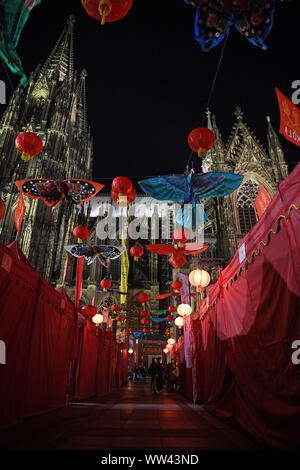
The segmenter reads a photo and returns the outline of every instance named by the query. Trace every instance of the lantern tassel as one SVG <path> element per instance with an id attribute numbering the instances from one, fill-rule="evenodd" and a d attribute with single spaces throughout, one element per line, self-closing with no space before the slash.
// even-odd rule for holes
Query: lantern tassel
<path id="1" fill-rule="evenodd" d="M 205 157 L 207 153 L 206 149 L 205 149 L 201 147 L 198 149 L 198 157 L 203 158 Z"/>
<path id="2" fill-rule="evenodd" d="M 30 160 L 31 156 L 28 152 L 24 151 L 25 152 L 22 152 L 21 158 L 23 161 L 28 162 Z"/>
<path id="3" fill-rule="evenodd" d="M 84 241 L 80 238 L 78 238 L 77 241 L 78 244 L 82 244 L 83 242 Z"/>

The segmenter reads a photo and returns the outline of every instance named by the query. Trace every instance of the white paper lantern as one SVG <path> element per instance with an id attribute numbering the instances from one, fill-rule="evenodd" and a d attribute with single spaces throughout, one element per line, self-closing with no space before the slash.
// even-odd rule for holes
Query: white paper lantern
<path id="1" fill-rule="evenodd" d="M 98 313 L 99 314 L 97 314 L 92 317 L 92 321 L 97 325 L 100 325 L 103 321 L 103 315 Z"/>
<path id="2" fill-rule="evenodd" d="M 168 340 L 168 344 L 173 345 L 176 343 L 175 339 L 173 338 L 169 338 Z"/>
<path id="3" fill-rule="evenodd" d="M 190 284 L 197 288 L 198 291 L 201 291 L 201 289 L 206 287 L 209 285 L 210 281 L 210 276 L 208 272 L 202 269 L 196 269 L 192 271 L 191 271 L 189 275 L 189 280 Z"/>
<path id="4" fill-rule="evenodd" d="M 177 308 L 177 313 L 183 317 L 190 315 L 192 312 L 192 308 L 189 304 L 181 303 Z"/>
<path id="5" fill-rule="evenodd" d="M 183 327 L 183 317 L 179 316 L 181 317 L 177 317 L 175 320 L 175 325 L 180 328 Z"/>

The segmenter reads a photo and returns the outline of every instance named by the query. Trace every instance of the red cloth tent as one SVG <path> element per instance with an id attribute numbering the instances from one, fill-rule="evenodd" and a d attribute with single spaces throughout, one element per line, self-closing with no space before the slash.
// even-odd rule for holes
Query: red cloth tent
<path id="1" fill-rule="evenodd" d="M 300 163 L 292 173 L 282 182 L 269 206 L 261 218 L 241 242 L 239 248 L 232 261 L 223 271 L 218 283 L 210 287 L 208 298 L 202 301 L 200 309 L 200 317 L 202 321 L 193 321 L 193 375 L 196 402 L 204 403 L 207 409 L 220 416 L 235 416 L 241 425 L 258 440 L 277 448 L 300 448 L 300 437 L 298 426 L 300 419 L 300 364 L 292 363 L 293 341 L 300 339 L 300 246 L 299 242 L 300 224 Z M 245 257 L 241 256 L 245 247 Z"/>

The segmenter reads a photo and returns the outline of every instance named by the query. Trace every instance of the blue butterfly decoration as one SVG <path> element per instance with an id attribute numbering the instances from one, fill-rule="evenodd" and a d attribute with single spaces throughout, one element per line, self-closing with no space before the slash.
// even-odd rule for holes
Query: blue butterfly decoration
<path id="1" fill-rule="evenodd" d="M 183 0 L 196 8 L 195 23 L 195 39 L 200 44 L 203 51 L 207 52 L 221 42 L 228 33 L 233 25 L 248 41 L 266 51 L 267 48 L 265 41 L 273 28 L 275 7 L 277 3 L 281 3 L 285 0 L 241 0 L 238 2 L 232 2 L 228 0 Z"/>
<path id="2" fill-rule="evenodd" d="M 189 175 L 168 175 L 155 177 L 139 181 L 139 185 L 146 194 L 158 200 L 165 200 L 177 202 L 181 202 L 181 210 L 178 211 L 175 218 L 176 222 L 188 229 L 199 227 L 205 223 L 208 217 L 204 210 L 199 198 L 208 199 L 225 196 L 231 193 L 239 187 L 243 179 L 243 175 L 221 172 L 194 173 L 192 169 Z"/>

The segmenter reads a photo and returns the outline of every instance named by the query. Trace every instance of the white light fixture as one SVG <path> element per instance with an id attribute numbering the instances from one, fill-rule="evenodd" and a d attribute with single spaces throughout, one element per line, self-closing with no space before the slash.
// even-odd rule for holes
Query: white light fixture
<path id="1" fill-rule="evenodd" d="M 169 346 L 170 345 L 174 345 L 176 342 L 174 338 L 169 338 L 168 341 Z"/>
<path id="2" fill-rule="evenodd" d="M 169 353 L 169 349 L 168 348 L 164 348 L 163 351 L 166 355 L 167 354 Z"/>
<path id="3" fill-rule="evenodd" d="M 190 315 L 192 312 L 192 308 L 189 304 L 183 303 L 177 307 L 177 313 L 183 317 Z"/>
<path id="4" fill-rule="evenodd" d="M 178 328 L 182 328 L 183 326 L 183 317 L 180 316 L 175 319 L 175 324 Z"/>
<path id="5" fill-rule="evenodd" d="M 207 287 L 209 284 L 211 279 L 209 273 L 206 271 L 202 269 L 196 269 L 192 271 L 191 271 L 189 275 L 189 281 L 191 285 L 197 288 L 197 292 L 201 292 L 201 289 Z"/>
<path id="6" fill-rule="evenodd" d="M 98 313 L 92 317 L 92 321 L 96 324 L 96 326 L 100 325 L 103 321 L 103 315 Z"/>

